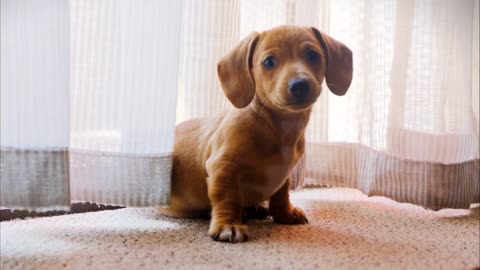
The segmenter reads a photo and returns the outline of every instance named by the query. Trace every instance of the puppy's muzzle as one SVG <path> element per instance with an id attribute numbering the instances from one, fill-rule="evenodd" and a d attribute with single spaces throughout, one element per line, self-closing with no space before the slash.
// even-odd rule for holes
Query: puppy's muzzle
<path id="1" fill-rule="evenodd" d="M 305 101 L 310 95 L 310 91 L 311 91 L 309 82 L 307 79 L 301 78 L 299 79 L 294 79 L 290 80 L 288 84 L 289 90 L 292 96 L 294 96 L 297 100 L 301 101 Z"/>

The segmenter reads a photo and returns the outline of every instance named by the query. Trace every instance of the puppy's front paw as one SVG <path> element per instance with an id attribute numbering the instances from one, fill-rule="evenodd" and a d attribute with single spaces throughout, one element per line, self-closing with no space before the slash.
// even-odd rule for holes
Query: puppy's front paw
<path id="1" fill-rule="evenodd" d="M 272 215 L 275 222 L 282 224 L 307 224 L 308 220 L 306 214 L 301 209 L 296 207 L 293 207 L 284 212 L 278 212 Z"/>
<path id="2" fill-rule="evenodd" d="M 247 229 L 247 225 L 233 224 L 220 224 L 214 223 L 216 224 L 210 224 L 209 233 L 213 240 L 217 241 L 234 243 L 248 241 Z"/>

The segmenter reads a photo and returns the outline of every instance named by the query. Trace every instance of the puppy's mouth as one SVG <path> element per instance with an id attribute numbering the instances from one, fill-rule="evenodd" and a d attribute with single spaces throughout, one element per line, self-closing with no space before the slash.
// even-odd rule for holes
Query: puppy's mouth
<path id="1" fill-rule="evenodd" d="M 276 95 L 274 95 L 270 98 L 267 99 L 271 105 L 279 110 L 289 112 L 298 112 L 310 109 L 317 100 L 321 93 L 321 89 L 315 88 L 310 88 L 308 92 L 298 95 L 293 94 L 289 88 L 281 88 L 275 91 Z"/>
<path id="2" fill-rule="evenodd" d="M 293 112 L 298 112 L 311 108 L 316 101 L 318 97 L 306 97 L 302 98 L 289 98 L 281 100 L 277 100 L 272 102 L 274 106 L 281 110 Z"/>
<path id="3" fill-rule="evenodd" d="M 307 109 L 313 105 L 315 103 L 316 99 L 316 98 L 307 97 L 305 98 L 297 98 L 294 100 L 290 101 L 285 104 L 286 106 L 295 110 L 298 110 Z"/>
<path id="4" fill-rule="evenodd" d="M 300 97 L 295 97 L 287 96 L 289 97 L 282 96 L 284 97 L 278 97 L 270 100 L 270 103 L 275 107 L 280 110 L 290 112 L 298 112 L 306 110 L 310 108 L 311 108 L 318 98 L 318 96 L 312 96 L 308 95 L 310 96 Z"/>

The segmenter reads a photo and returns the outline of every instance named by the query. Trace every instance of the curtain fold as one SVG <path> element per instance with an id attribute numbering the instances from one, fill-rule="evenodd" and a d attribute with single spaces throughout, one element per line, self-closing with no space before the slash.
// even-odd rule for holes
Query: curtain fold
<path id="1" fill-rule="evenodd" d="M 72 201 L 91 201 L 104 204 L 132 206 L 151 206 L 168 204 L 170 196 L 170 175 L 171 171 L 179 63 L 179 50 L 181 27 L 182 1 L 130 0 L 109 0 L 105 1 L 87 0 L 71 0 L 72 21 L 71 30 L 71 79 L 72 107 L 70 153 L 70 176 Z"/>
<path id="2" fill-rule="evenodd" d="M 128 0 L 85 1 L 81 0 L 1 0 L 1 121 L 1 206 L 16 209 L 27 209 L 39 212 L 49 210 L 66 210 L 72 201 L 87 201 L 104 204 L 128 206 L 154 206 L 168 204 L 170 197 L 170 185 L 177 91 L 182 8 L 182 1 Z"/>

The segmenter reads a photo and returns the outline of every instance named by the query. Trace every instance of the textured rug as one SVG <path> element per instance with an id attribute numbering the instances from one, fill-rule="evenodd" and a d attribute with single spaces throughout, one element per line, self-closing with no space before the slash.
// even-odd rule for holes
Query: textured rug
<path id="1" fill-rule="evenodd" d="M 152 208 L 129 208 L 106 211 L 0 222 L 1 240 L 1 269 L 204 269 L 427 269 L 473 269 L 479 266 L 480 254 L 480 212 L 478 206 L 470 210 L 460 210 L 446 209 L 435 212 L 414 205 L 397 203 L 382 197 L 368 197 L 353 189 L 325 188 L 321 189 L 305 189 L 291 193 L 293 202 L 304 209 L 311 222 L 307 225 L 290 226 L 273 224 L 271 220 L 249 221 L 249 242 L 237 244 L 220 243 L 212 241 L 207 234 L 208 220 L 188 220 L 167 218 L 160 215 Z"/>

